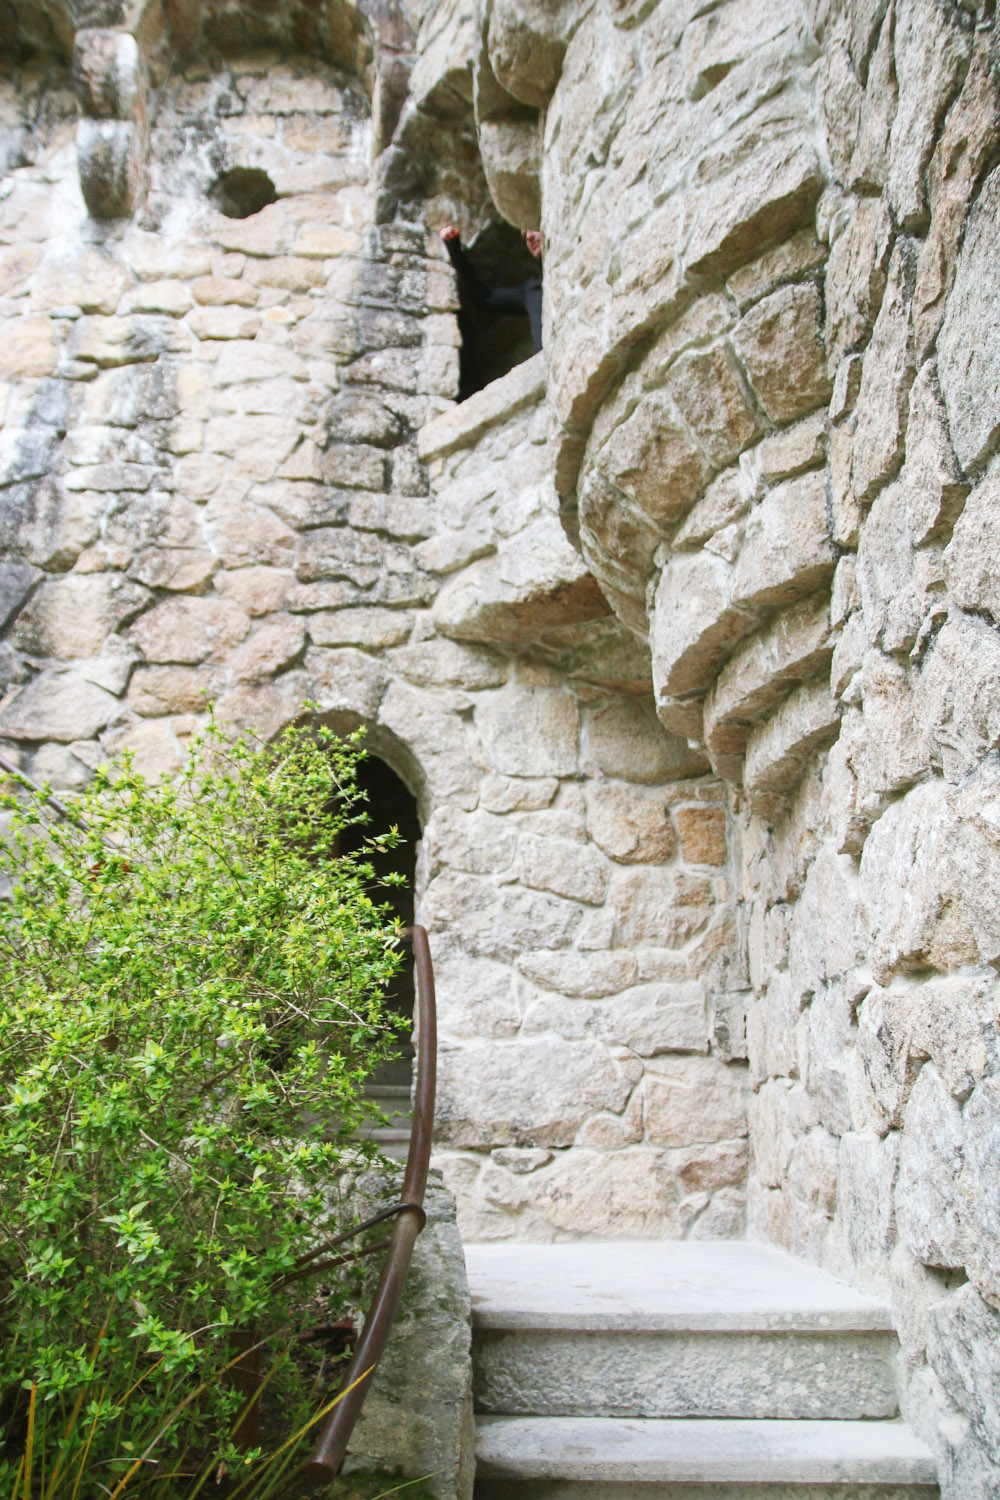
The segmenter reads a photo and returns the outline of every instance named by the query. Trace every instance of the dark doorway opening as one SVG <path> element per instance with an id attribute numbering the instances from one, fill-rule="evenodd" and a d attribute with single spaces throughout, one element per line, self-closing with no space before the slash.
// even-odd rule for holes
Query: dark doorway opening
<path id="1" fill-rule="evenodd" d="M 375 871 L 370 893 L 375 901 L 387 904 L 402 926 L 410 927 L 414 919 L 414 891 L 417 847 L 421 834 L 415 799 L 403 782 L 385 762 L 369 754 L 358 765 L 358 786 L 365 799 L 363 805 L 368 817 L 367 823 L 344 830 L 341 843 L 344 852 L 355 852 L 361 849 L 367 839 L 387 833 L 392 826 L 398 829 L 399 841 L 395 848 L 364 855 Z M 387 1003 L 392 1013 L 412 1022 L 415 996 L 412 951 L 408 943 L 403 947 L 403 964 L 387 993 Z M 411 1033 L 407 1031 L 399 1040 L 400 1058 L 378 1068 L 374 1081 L 379 1084 L 406 1086 L 408 1090 L 414 1052 Z M 406 883 L 401 886 L 383 885 L 385 876 L 399 873 Z"/>
<path id="2" fill-rule="evenodd" d="M 460 285 L 460 402 L 536 354 L 528 317 L 495 312 L 476 306 L 462 291 Z M 520 231 L 505 222 L 494 220 L 487 225 L 467 248 L 468 257 L 486 285 L 495 288 L 518 286 L 539 273 L 539 263 L 526 248 Z"/>

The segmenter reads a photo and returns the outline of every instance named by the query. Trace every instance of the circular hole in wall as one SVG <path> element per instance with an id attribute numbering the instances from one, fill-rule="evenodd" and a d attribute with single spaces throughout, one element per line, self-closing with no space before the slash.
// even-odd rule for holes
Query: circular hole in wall
<path id="1" fill-rule="evenodd" d="M 242 219 L 250 217 L 278 199 L 274 183 L 266 172 L 257 168 L 238 167 L 220 173 L 209 190 L 209 197 L 219 211 L 229 218 Z"/>

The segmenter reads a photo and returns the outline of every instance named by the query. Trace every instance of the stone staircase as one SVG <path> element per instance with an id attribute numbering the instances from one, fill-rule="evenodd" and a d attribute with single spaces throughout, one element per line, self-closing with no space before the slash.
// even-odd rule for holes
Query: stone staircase
<path id="1" fill-rule="evenodd" d="M 365 1096 L 375 1103 L 387 1120 L 387 1125 L 367 1128 L 360 1134 L 374 1141 L 383 1155 L 400 1162 L 405 1162 L 407 1156 L 412 1124 L 411 1088 L 409 1082 L 384 1083 L 366 1083 Z"/>
<path id="2" fill-rule="evenodd" d="M 475 1500 L 773 1500 L 931 1500 L 938 1495 L 933 1455 L 898 1418 L 894 1374 L 898 1346 L 887 1307 L 775 1249 L 744 1243 L 587 1242 L 561 1245 L 470 1244 L 466 1251 L 473 1310 L 477 1472 Z"/>

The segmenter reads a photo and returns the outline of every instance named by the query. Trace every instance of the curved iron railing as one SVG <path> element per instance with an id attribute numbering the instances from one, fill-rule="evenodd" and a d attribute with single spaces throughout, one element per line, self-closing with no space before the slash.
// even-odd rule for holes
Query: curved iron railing
<path id="1" fill-rule="evenodd" d="M 412 942 L 417 973 L 417 1026 L 418 1040 L 413 1122 L 400 1202 L 386 1213 L 396 1217 L 386 1259 L 356 1349 L 341 1386 L 344 1390 L 356 1385 L 331 1411 L 302 1473 L 317 1488 L 327 1484 L 338 1474 L 377 1365 L 386 1344 L 404 1284 L 416 1238 L 426 1221 L 423 1205 L 432 1141 L 436 1085 L 436 1010 L 433 971 L 426 929 L 416 924 L 407 931 Z"/>
<path id="2" fill-rule="evenodd" d="M 385 1262 L 358 1343 L 340 1389 L 348 1392 L 330 1412 L 302 1474 L 313 1489 L 325 1486 L 338 1474 L 375 1371 L 386 1344 L 403 1289 L 416 1238 L 427 1221 L 423 1207 L 432 1143 L 436 1091 L 437 1027 L 433 969 L 426 929 L 416 924 L 403 933 L 412 942 L 417 978 L 417 1056 L 413 1121 L 400 1201 L 337 1239 L 339 1243 L 386 1219 L 396 1219 Z M 235 1383 L 248 1400 L 237 1438 L 238 1446 L 253 1446 L 257 1439 L 259 1412 L 260 1348 L 248 1331 L 236 1334 L 236 1348 L 246 1350 L 246 1360 L 236 1365 Z M 0 770 L 37 792 L 42 788 L 0 753 Z M 85 829 L 87 825 L 51 794 L 48 802 L 57 815 Z"/>

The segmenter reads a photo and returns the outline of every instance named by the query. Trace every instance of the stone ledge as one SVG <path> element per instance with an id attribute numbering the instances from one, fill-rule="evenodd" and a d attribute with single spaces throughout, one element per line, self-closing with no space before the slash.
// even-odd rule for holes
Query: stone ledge
<path id="1" fill-rule="evenodd" d="M 471 446 L 488 430 L 542 397 L 545 391 L 546 375 L 543 353 L 539 352 L 531 360 L 526 361 L 452 409 L 428 422 L 419 432 L 417 438 L 419 457 L 425 461 L 444 456 L 463 446 Z"/>

